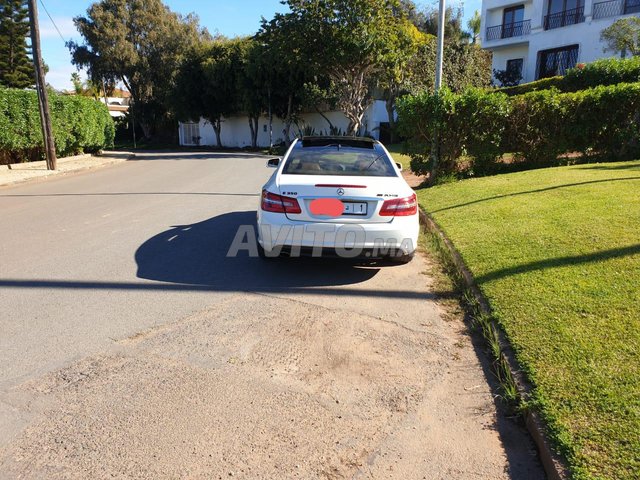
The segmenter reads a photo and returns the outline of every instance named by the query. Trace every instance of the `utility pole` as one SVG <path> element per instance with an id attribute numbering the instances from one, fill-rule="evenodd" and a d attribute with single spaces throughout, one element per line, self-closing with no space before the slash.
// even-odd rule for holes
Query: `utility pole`
<path id="1" fill-rule="evenodd" d="M 271 100 L 271 84 L 269 84 L 268 93 L 268 114 L 269 120 L 268 118 L 269 124 L 269 149 L 271 153 L 271 151 L 273 147 L 273 118 Z"/>
<path id="2" fill-rule="evenodd" d="M 442 84 L 443 62 L 444 37 L 446 10 L 446 0 L 439 0 L 438 22 L 437 43 L 436 69 L 435 76 L 435 95 L 437 100 Z M 432 147 L 432 165 L 429 180 L 429 184 L 433 185 L 436 179 L 438 166 L 440 158 L 440 147 L 438 127 L 436 125 Z M 436 102 L 436 108 L 438 108 L 439 102 Z M 436 117 L 439 114 L 436 110 Z"/>
<path id="3" fill-rule="evenodd" d="M 435 88 L 436 95 L 441 87 L 442 82 L 443 60 L 444 37 L 445 23 L 446 11 L 445 0 L 439 0 L 438 30 L 437 35 L 437 52 L 436 65 Z"/>
<path id="4" fill-rule="evenodd" d="M 49 106 L 48 97 L 41 53 L 41 49 L 37 7 L 36 0 L 28 0 L 32 53 L 36 77 L 36 88 L 38 96 L 40 115 L 46 156 L 47 170 L 57 170 L 57 161 Z"/>

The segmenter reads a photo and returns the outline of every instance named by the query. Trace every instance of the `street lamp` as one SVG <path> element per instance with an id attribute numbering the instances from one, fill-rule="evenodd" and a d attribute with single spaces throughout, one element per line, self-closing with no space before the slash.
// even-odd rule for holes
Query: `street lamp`
<path id="1" fill-rule="evenodd" d="M 438 22 L 437 49 L 435 83 L 435 95 L 437 99 L 442 84 L 443 62 L 444 35 L 445 25 L 446 9 L 445 0 L 439 0 Z M 435 182 L 439 160 L 439 132 L 438 112 L 436 109 L 436 124 L 432 147 L 432 165 L 429 180 L 429 184 L 433 185 Z M 440 102 L 436 102 L 436 108 L 437 110 Z"/>
<path id="2" fill-rule="evenodd" d="M 435 92 L 437 93 L 441 87 L 442 80 L 443 62 L 444 35 L 446 11 L 445 0 L 439 0 L 438 22 L 437 43 L 436 73 L 435 80 Z"/>

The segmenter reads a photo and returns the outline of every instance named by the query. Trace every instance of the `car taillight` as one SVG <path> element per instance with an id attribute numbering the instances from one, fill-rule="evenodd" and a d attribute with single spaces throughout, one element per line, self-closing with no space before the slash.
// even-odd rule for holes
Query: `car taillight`
<path id="1" fill-rule="evenodd" d="M 301 209 L 299 204 L 296 199 L 271 193 L 263 189 L 262 195 L 261 208 L 264 211 L 279 213 L 301 214 Z"/>
<path id="2" fill-rule="evenodd" d="M 415 193 L 409 197 L 395 199 L 385 200 L 379 214 L 381 216 L 406 216 L 415 215 L 417 212 L 417 198 Z"/>

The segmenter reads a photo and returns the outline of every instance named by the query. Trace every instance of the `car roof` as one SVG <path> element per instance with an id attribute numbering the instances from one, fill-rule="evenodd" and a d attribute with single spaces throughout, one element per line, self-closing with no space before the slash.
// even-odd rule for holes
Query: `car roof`
<path id="1" fill-rule="evenodd" d="M 304 136 L 301 141 L 303 147 L 312 147 L 321 146 L 336 145 L 360 148 L 369 149 L 373 149 L 377 141 L 373 139 L 366 137 L 331 136 Z"/>

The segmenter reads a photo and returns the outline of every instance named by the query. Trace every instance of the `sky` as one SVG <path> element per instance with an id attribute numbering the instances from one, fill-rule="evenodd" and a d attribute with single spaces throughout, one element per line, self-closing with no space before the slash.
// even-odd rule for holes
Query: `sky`
<path id="1" fill-rule="evenodd" d="M 82 40 L 73 24 L 73 17 L 84 14 L 93 1 L 89 0 L 39 0 L 38 4 L 43 60 L 49 67 L 47 82 L 57 89 L 72 89 L 71 74 L 77 70 L 71 63 L 69 51 L 65 46 L 65 41 L 73 40 L 81 44 Z M 164 0 L 166 4 L 174 11 L 184 14 L 195 13 L 199 16 L 201 25 L 208 28 L 211 33 L 219 33 L 229 37 L 254 34 L 259 29 L 261 17 L 269 19 L 277 12 L 282 12 L 287 9 L 278 0 Z M 465 22 L 481 4 L 481 0 L 465 0 L 461 2 L 464 8 Z M 417 5 L 431 5 L 433 1 L 417 1 Z M 53 21 L 47 15 L 47 10 Z"/>

